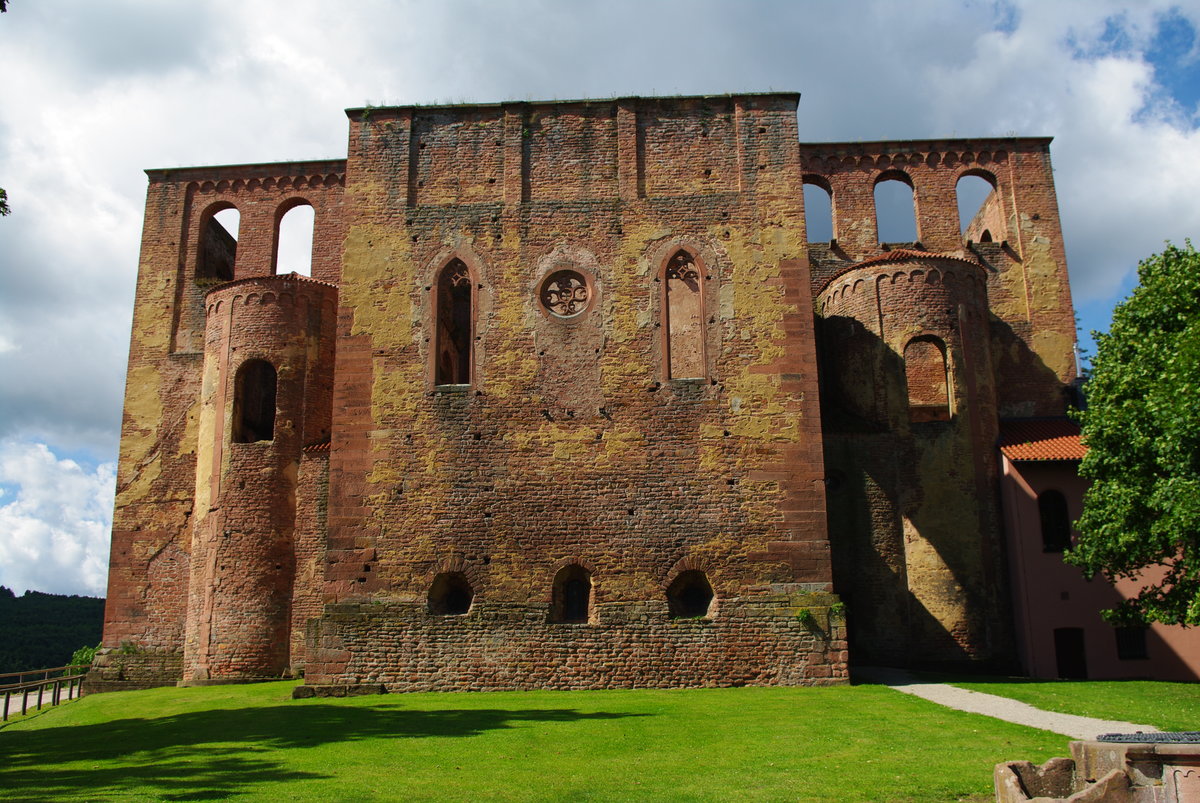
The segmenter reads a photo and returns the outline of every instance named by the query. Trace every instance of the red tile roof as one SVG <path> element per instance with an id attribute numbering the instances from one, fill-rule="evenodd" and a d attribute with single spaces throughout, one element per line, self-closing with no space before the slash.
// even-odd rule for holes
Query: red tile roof
<path id="1" fill-rule="evenodd" d="M 1030 419 L 1000 421 L 999 449 L 1008 459 L 1014 461 L 1077 461 L 1082 459 L 1086 452 L 1086 448 L 1081 439 L 1079 426 L 1076 422 L 1065 418 L 1049 419 Z"/>

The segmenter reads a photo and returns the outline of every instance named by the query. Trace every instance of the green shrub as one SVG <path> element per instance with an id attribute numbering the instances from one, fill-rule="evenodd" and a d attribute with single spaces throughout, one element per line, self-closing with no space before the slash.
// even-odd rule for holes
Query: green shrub
<path id="1" fill-rule="evenodd" d="M 69 665 L 74 670 L 82 671 L 90 667 L 93 663 L 96 652 L 100 647 L 99 643 L 96 647 L 85 646 L 78 648 L 72 655 Z"/>

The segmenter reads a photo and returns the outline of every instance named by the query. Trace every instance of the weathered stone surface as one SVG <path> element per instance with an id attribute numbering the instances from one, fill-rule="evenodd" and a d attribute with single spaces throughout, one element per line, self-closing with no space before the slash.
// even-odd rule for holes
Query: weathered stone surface
<path id="1" fill-rule="evenodd" d="M 996 416 L 1059 412 L 1074 325 L 1044 139 L 797 145 L 796 94 L 353 109 L 345 161 L 151 171 L 126 402 L 105 642 L 184 654 L 183 677 L 192 682 L 304 673 L 308 687 L 505 688 L 837 683 L 846 681 L 847 629 L 835 589 L 846 596 L 857 647 L 866 655 L 983 662 L 1011 652 L 996 518 Z M 874 235 L 873 182 L 903 174 L 917 191 L 920 250 L 893 254 Z M 312 278 L 272 276 L 278 220 L 301 202 L 316 211 Z M 238 368 L 263 360 L 274 370 L 272 439 L 238 442 L 256 427 Z M 998 188 L 968 231 L 990 243 L 964 244 L 957 223 L 953 183 L 966 172 L 985 176 Z M 835 243 L 806 242 L 803 183 L 820 182 L 835 193 Z M 242 213 L 236 244 L 207 227 L 213 214 L 232 205 Z M 555 578 L 574 577 L 572 619 L 563 623 Z"/>

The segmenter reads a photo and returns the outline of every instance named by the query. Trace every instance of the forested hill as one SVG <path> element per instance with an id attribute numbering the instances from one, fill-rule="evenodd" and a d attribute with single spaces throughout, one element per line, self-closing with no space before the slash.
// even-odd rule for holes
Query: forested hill
<path id="1" fill-rule="evenodd" d="M 80 647 L 97 645 L 101 639 L 103 620 L 104 598 L 60 595 L 29 591 L 18 598 L 11 589 L 0 586 L 0 673 L 61 666 L 68 663 L 74 651 Z"/>

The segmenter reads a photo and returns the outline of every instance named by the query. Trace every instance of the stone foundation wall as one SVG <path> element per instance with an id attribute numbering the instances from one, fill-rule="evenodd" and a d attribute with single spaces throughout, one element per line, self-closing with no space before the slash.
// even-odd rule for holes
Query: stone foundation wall
<path id="1" fill-rule="evenodd" d="M 713 618 L 670 619 L 666 600 L 600 605 L 592 622 L 584 624 L 548 624 L 548 605 L 475 604 L 466 616 L 432 616 L 421 603 L 340 603 L 327 606 L 324 618 L 309 622 L 309 656 L 304 693 L 328 693 L 323 687 L 355 687 L 376 683 L 392 691 L 679 687 L 761 685 L 833 685 L 847 682 L 845 630 L 841 616 L 828 607 L 835 598 L 828 594 L 784 594 L 721 601 Z"/>
<path id="2" fill-rule="evenodd" d="M 159 687 L 176 685 L 182 674 L 182 651 L 141 651 L 128 653 L 117 650 L 102 649 L 97 652 L 93 664 L 84 681 L 83 690 L 84 694 Z"/>

